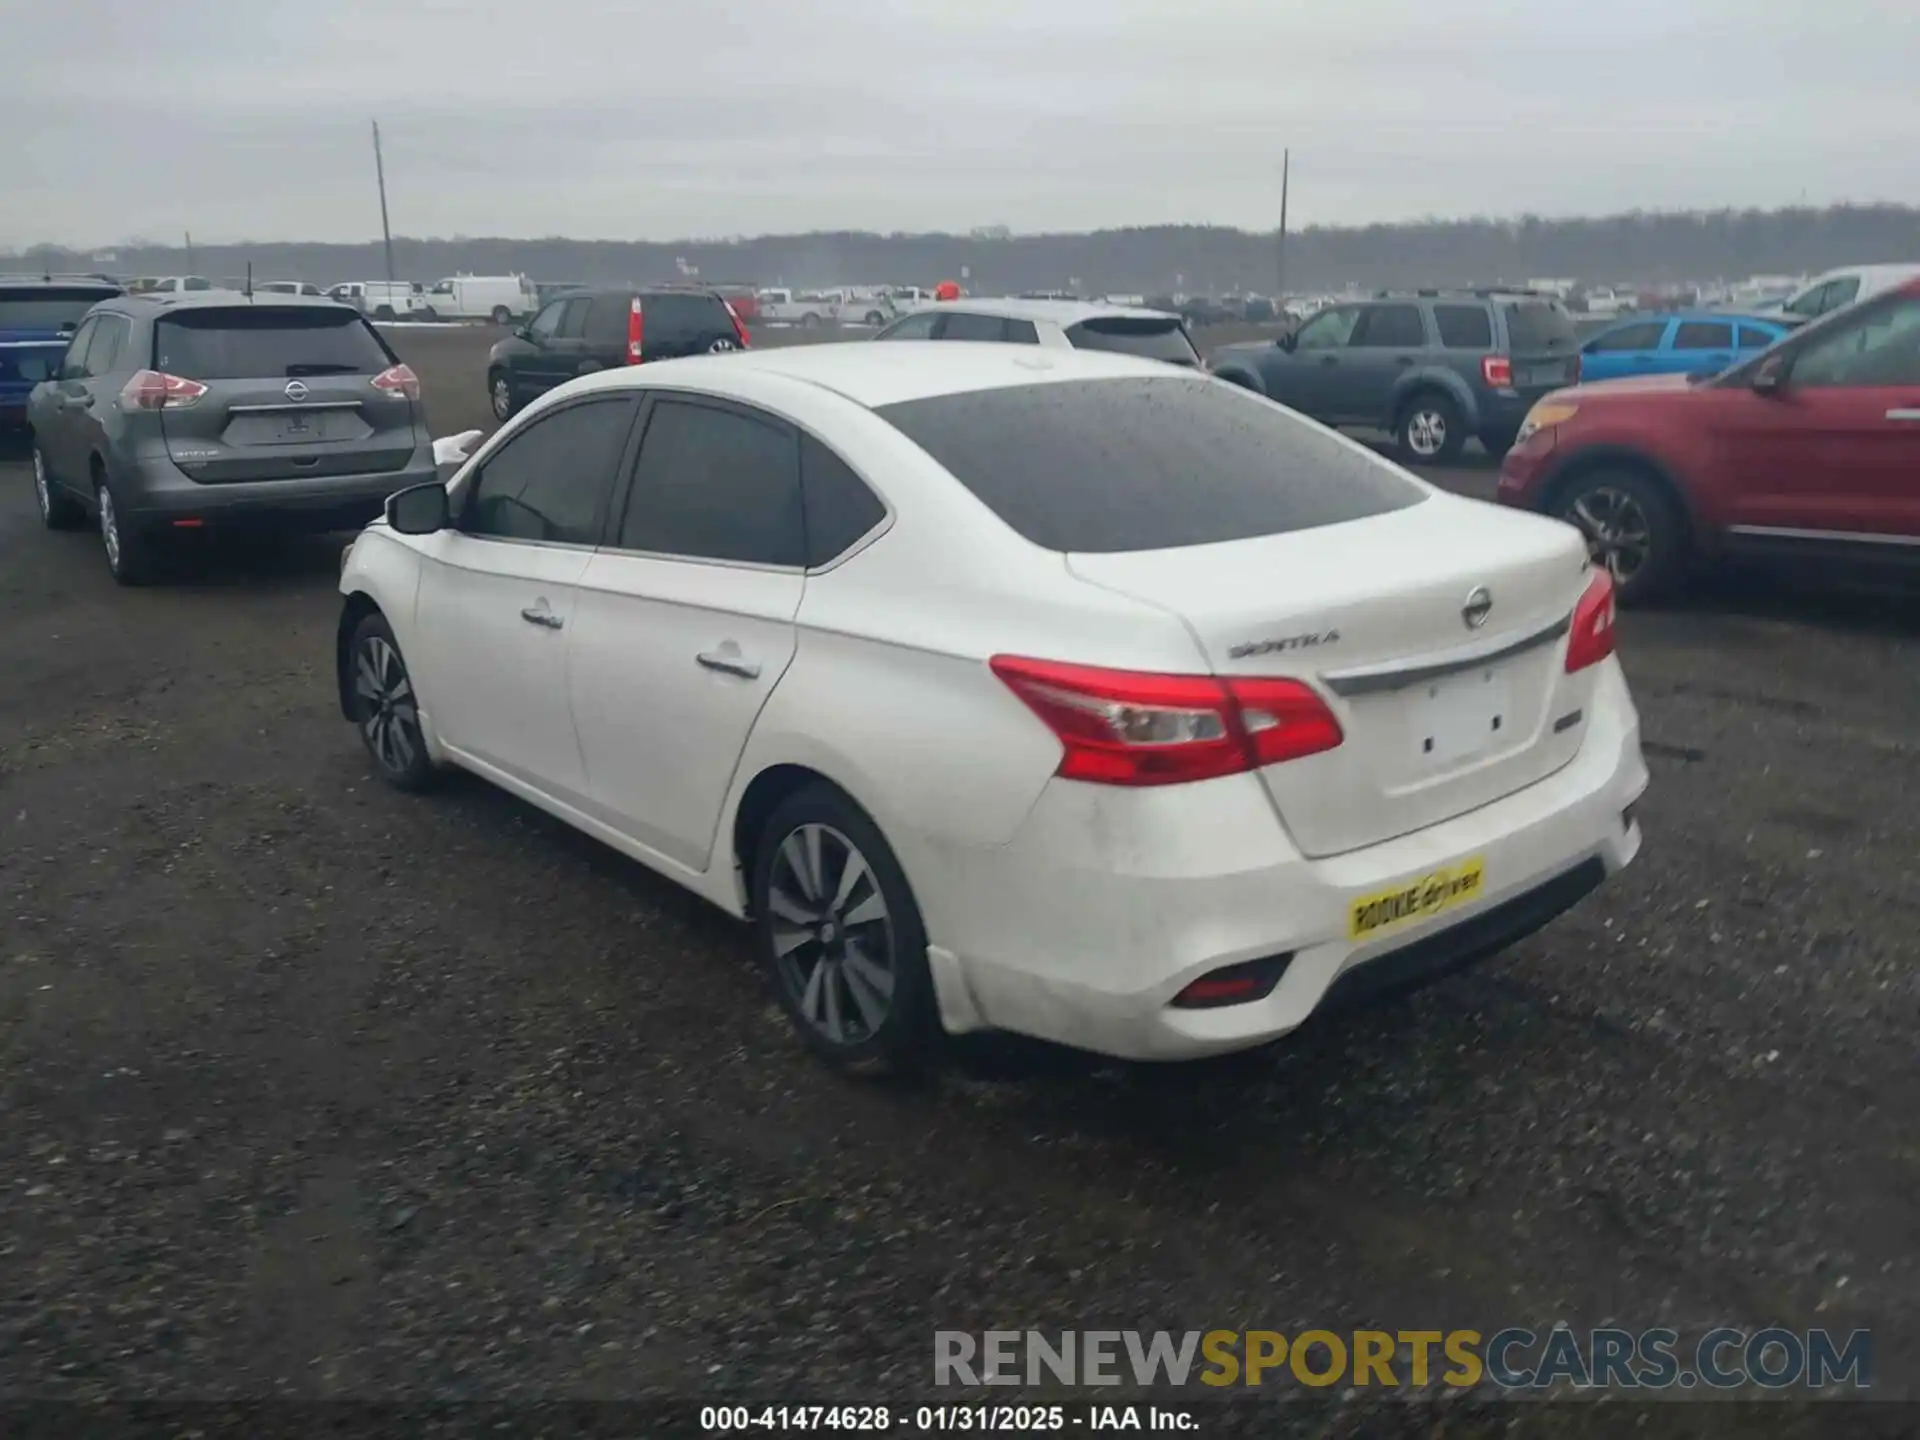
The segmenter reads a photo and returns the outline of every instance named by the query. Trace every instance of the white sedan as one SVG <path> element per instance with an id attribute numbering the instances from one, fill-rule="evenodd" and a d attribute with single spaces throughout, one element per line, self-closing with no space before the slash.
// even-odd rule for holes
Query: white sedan
<path id="1" fill-rule="evenodd" d="M 1568 525 L 1447 495 L 1348 440 L 1240 388 L 1122 354 L 908 342 L 780 349 L 606 371 L 554 389 L 496 434 L 452 479 L 400 492 L 343 558 L 339 698 L 385 779 L 416 789 L 447 764 L 474 771 L 753 923 L 775 987 L 802 1036 L 831 1062 L 863 1071 L 914 1066 L 937 1053 L 942 1034 L 998 1027 L 1127 1058 L 1172 1059 L 1248 1047 L 1291 1031 L 1320 1009 L 1443 973 L 1535 931 L 1632 859 L 1641 843 L 1633 808 L 1647 783 L 1636 714 L 1615 655 L 1611 585 Z"/>

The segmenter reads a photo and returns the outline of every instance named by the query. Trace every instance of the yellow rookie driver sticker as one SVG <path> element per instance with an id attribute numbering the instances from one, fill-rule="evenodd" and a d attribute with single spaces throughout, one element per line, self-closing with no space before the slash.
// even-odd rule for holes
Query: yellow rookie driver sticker
<path id="1" fill-rule="evenodd" d="M 1388 890 L 1361 897 L 1351 904 L 1348 935 L 1351 940 L 1371 939 L 1382 931 L 1428 917 L 1477 897 L 1484 887 L 1484 858 L 1475 856 Z"/>

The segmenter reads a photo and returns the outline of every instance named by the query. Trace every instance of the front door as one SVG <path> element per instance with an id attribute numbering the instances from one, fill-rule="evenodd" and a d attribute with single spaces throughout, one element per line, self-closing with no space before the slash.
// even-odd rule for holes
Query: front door
<path id="1" fill-rule="evenodd" d="M 586 787 L 569 703 L 569 650 L 581 579 L 599 539 L 637 406 L 632 395 L 595 396 L 538 417 L 486 457 L 455 498 L 458 526 L 418 541 L 425 557 L 415 620 L 420 640 L 408 656 L 428 716 L 443 744 L 503 774 L 577 808 Z"/>
<path id="2" fill-rule="evenodd" d="M 1341 306 L 1327 309 L 1307 320 L 1295 333 L 1290 350 L 1276 346 L 1260 367 L 1268 397 L 1315 418 L 1325 420 L 1336 418 L 1327 408 L 1327 398 L 1334 392 L 1346 347 L 1362 315 L 1360 306 Z"/>
<path id="3" fill-rule="evenodd" d="M 597 817 L 689 871 L 705 872 L 714 861 L 717 821 L 753 724 L 796 651 L 794 618 L 804 589 L 804 539 L 800 501 L 799 435 L 783 422 L 743 407 L 675 398 L 653 401 L 629 495 L 611 544 L 593 556 L 581 584 L 571 670 L 573 709 Z"/>
<path id="4" fill-rule="evenodd" d="M 509 364 L 514 372 L 515 389 L 527 396 L 541 394 L 572 375 L 566 368 L 566 357 L 558 348 L 558 332 L 569 301 L 556 299 L 542 308 L 529 325 L 526 346 L 510 356 Z"/>
<path id="5" fill-rule="evenodd" d="M 1839 321 L 1838 325 L 1768 357 L 1761 365 L 1781 368 L 1782 384 L 1773 392 L 1734 391 L 1720 417 L 1719 444 L 1730 494 L 1729 521 L 1738 531 L 1787 532 L 1774 538 L 1815 540 L 1865 535 L 1891 543 L 1920 538 L 1920 295 L 1898 295 Z"/>

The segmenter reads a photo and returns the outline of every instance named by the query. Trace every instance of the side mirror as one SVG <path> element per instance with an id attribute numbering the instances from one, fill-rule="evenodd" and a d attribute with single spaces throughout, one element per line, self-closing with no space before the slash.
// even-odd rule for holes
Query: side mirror
<path id="1" fill-rule="evenodd" d="M 389 497 L 385 504 L 385 516 L 388 524 L 397 533 L 411 535 L 433 534 L 448 527 L 450 514 L 446 487 L 437 480 L 412 486 Z"/>
<path id="2" fill-rule="evenodd" d="M 529 326 L 521 325 L 513 328 L 512 333 L 513 337 L 537 345 L 538 341 Z"/>
<path id="3" fill-rule="evenodd" d="M 1754 372 L 1749 381 L 1750 388 L 1756 393 L 1764 395 L 1776 395 L 1785 389 L 1787 374 L 1787 365 L 1784 357 L 1776 356 L 1768 359 Z"/>
<path id="4" fill-rule="evenodd" d="M 1275 343 L 1277 347 L 1286 352 L 1291 353 L 1297 348 L 1297 336 L 1295 332 L 1289 331 L 1277 337 Z"/>
<path id="5" fill-rule="evenodd" d="M 462 465 L 471 455 L 474 444 L 484 437 L 484 431 L 473 429 L 455 436 L 438 439 L 433 442 L 433 455 L 436 466 Z"/>

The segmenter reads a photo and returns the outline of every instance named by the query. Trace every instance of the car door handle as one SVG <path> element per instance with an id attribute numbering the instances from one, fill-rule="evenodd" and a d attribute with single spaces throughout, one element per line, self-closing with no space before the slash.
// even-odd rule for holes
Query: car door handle
<path id="1" fill-rule="evenodd" d="M 542 607 L 524 607 L 520 613 L 523 620 L 553 630 L 560 630 L 564 624 L 564 620 L 549 609 Z"/>
<path id="2" fill-rule="evenodd" d="M 1895 421 L 1920 422 L 1920 407 L 1914 408 L 1896 408 L 1886 412 L 1886 419 Z"/>
<path id="3" fill-rule="evenodd" d="M 757 679 L 761 673 L 761 667 L 734 655 L 712 652 L 702 652 L 696 656 L 697 663 L 704 668 L 750 680 Z"/>
<path id="4" fill-rule="evenodd" d="M 1330 367 L 1338 364 L 1338 356 L 1329 355 L 1322 358 L 1320 362 L 1323 367 Z"/>

